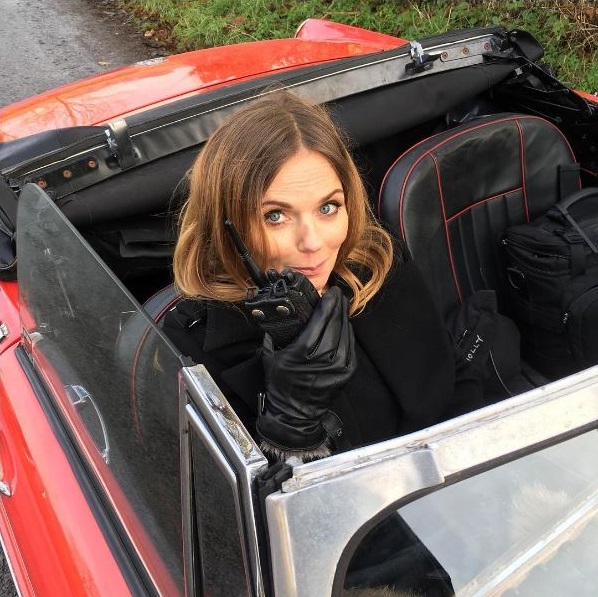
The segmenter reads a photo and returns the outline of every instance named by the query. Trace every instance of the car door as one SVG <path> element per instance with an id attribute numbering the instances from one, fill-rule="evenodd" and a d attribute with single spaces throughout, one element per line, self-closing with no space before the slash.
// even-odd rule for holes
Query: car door
<path id="1" fill-rule="evenodd" d="M 40 187 L 30 184 L 21 192 L 18 222 L 20 320 L 22 332 L 21 365 L 55 433 L 45 446 L 48 455 L 58 451 L 67 458 L 79 484 L 79 488 L 130 591 L 136 594 L 183 593 L 183 573 L 178 406 L 178 375 L 181 365 L 178 353 L 147 317 L 138 303 L 109 270 Z M 40 475 L 42 457 L 37 458 L 30 476 L 19 483 L 39 483 L 39 498 L 57 490 L 51 473 Z M 41 520 L 40 527 L 77 528 L 77 518 L 83 516 L 82 511 L 52 511 L 53 520 Z M 60 558 L 80 562 L 79 538 L 75 530 Z M 34 546 L 24 547 L 31 537 L 20 537 L 21 545 L 33 562 Z M 102 587 L 108 579 L 88 578 L 89 587 Z M 22 494 L 15 490 L 11 502 L 18 505 Z M 53 549 L 51 531 L 47 531 L 49 549 Z M 87 575 L 102 574 L 88 570 Z M 18 401 L 16 394 L 8 399 Z"/>
<path id="2" fill-rule="evenodd" d="M 265 499 L 275 595 L 346 595 L 368 589 L 371 595 L 593 595 L 598 566 L 598 462 L 595 457 L 598 445 L 598 366 L 574 376 L 424 430 L 405 436 L 293 468 L 293 475 Z"/>

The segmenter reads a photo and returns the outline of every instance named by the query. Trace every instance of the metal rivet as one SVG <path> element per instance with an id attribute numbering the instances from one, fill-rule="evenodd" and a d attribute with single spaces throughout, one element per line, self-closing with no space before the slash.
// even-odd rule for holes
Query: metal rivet
<path id="1" fill-rule="evenodd" d="M 97 161 L 93 159 L 89 159 L 87 163 L 87 165 L 90 169 L 94 169 L 97 168 Z"/>
<path id="2" fill-rule="evenodd" d="M 287 306 L 280 305 L 276 307 L 276 311 L 279 315 L 283 316 L 287 317 L 286 316 L 290 315 L 290 311 Z"/>
<path id="3" fill-rule="evenodd" d="M 441 53 L 441 59 L 443 60 L 447 60 L 448 58 L 448 51 L 447 53 L 446 51 Z"/>
<path id="4" fill-rule="evenodd" d="M 462 49 L 462 53 L 465 55 L 469 54 L 470 51 L 469 48 L 465 47 Z"/>
<path id="5" fill-rule="evenodd" d="M 48 185 L 47 181 L 44 179 L 39 179 L 37 182 L 37 184 L 40 188 L 45 189 Z"/>
<path id="6" fill-rule="evenodd" d="M 62 172 L 62 176 L 66 179 L 70 179 L 72 176 L 72 171 L 68 169 L 66 169 Z"/>
<path id="7" fill-rule="evenodd" d="M 251 312 L 251 314 L 254 318 L 259 319 L 263 319 L 265 316 L 264 312 L 258 309 L 253 309 Z"/>

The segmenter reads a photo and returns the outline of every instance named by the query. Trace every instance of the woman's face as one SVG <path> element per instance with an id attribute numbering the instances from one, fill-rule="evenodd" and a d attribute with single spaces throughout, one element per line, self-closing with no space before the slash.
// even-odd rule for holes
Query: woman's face
<path id="1" fill-rule="evenodd" d="M 334 267 L 339 250 L 348 233 L 348 216 L 341 182 L 328 160 L 317 152 L 302 149 L 284 164 L 266 191 L 261 204 L 261 213 L 265 226 L 271 259 L 267 266 L 280 272 L 288 267 L 303 273 L 320 293 L 324 291 L 329 277 Z"/>

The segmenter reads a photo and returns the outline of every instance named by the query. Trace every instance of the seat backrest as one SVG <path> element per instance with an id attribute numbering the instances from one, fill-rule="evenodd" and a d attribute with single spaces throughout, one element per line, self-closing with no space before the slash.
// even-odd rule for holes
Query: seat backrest
<path id="1" fill-rule="evenodd" d="M 149 403 L 143 398 L 148 394 L 147 387 L 154 387 L 152 395 L 156 395 L 155 384 L 168 385 L 161 388 L 161 395 L 164 401 L 169 403 L 178 400 L 178 393 L 176 376 L 171 379 L 160 374 L 161 370 L 160 362 L 164 358 L 172 361 L 172 356 L 162 357 L 164 350 L 178 355 L 182 362 L 184 358 L 170 341 L 156 333 L 149 322 L 148 318 L 155 323 L 158 328 L 162 328 L 164 316 L 182 298 L 172 283 L 153 295 L 143 305 L 145 313 L 139 312 L 133 313 L 125 323 L 120 331 L 115 348 L 117 360 L 130 377 L 130 399 L 134 422 L 140 441 L 150 441 L 153 423 L 160 421 L 163 428 L 168 428 L 173 434 L 178 434 L 178 418 L 168 420 L 164 426 L 163 412 L 172 413 L 172 409 L 158 402 Z"/>
<path id="2" fill-rule="evenodd" d="M 379 216 L 393 233 L 403 239 L 422 272 L 442 312 L 445 316 L 477 289 L 499 289 L 501 238 L 508 226 L 528 221 L 544 212 L 560 198 L 561 175 L 576 172 L 574 186 L 579 186 L 574 154 L 566 138 L 556 126 L 539 117 L 516 114 L 501 114 L 480 118 L 428 138 L 409 149 L 393 163 L 382 182 L 378 206 Z"/>

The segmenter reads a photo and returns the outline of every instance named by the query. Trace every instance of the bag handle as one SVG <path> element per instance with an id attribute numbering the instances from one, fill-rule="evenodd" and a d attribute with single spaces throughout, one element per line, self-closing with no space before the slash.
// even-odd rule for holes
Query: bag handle
<path id="1" fill-rule="evenodd" d="M 598 194 L 598 187 L 589 187 L 576 191 L 566 198 L 556 203 L 553 207 L 557 209 L 564 215 L 568 214 L 568 209 L 573 205 L 578 202 L 587 198 Z"/>
<path id="2" fill-rule="evenodd" d="M 572 226 L 580 235 L 594 253 L 598 254 L 598 249 L 592 241 L 571 215 L 569 212 L 569 208 L 578 202 L 593 196 L 598 196 L 598 187 L 589 187 L 575 192 L 567 198 L 556 203 L 551 209 L 557 210 Z"/>

